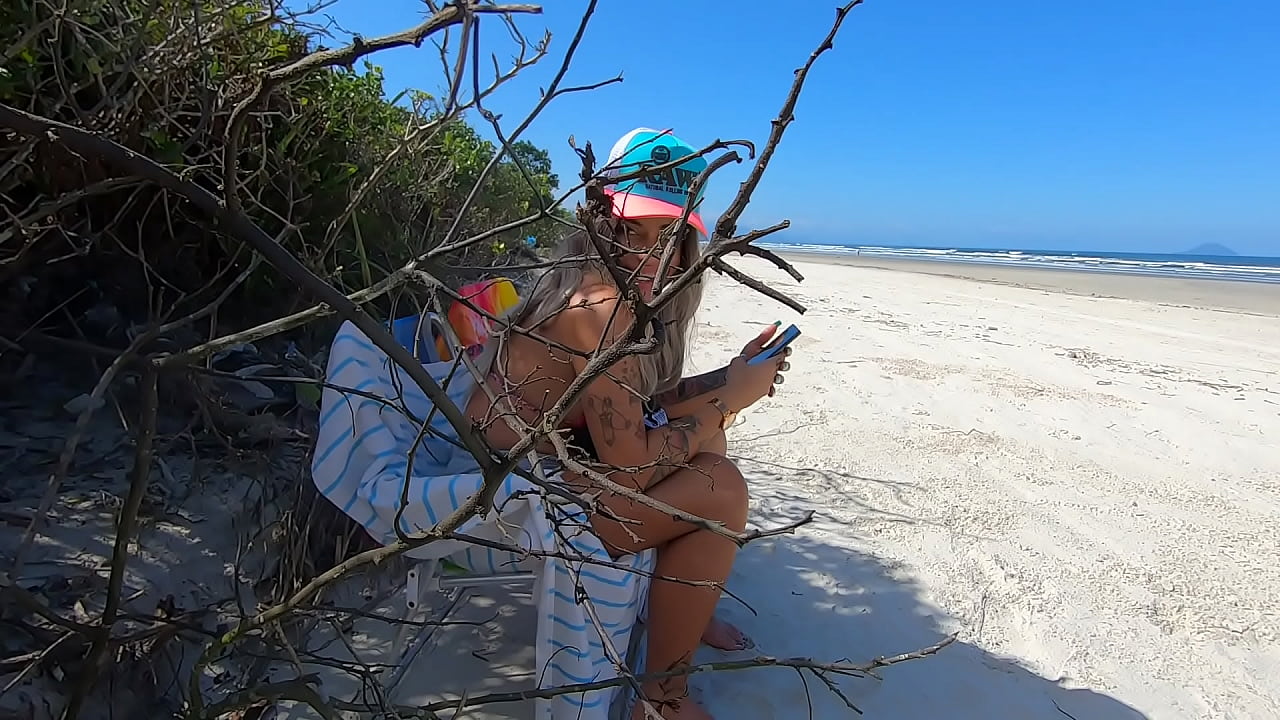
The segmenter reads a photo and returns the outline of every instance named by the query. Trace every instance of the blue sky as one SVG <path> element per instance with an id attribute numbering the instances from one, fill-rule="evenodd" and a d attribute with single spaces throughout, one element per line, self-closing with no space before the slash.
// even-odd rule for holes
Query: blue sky
<path id="1" fill-rule="evenodd" d="M 1244 254 L 1280 256 L 1280 17 L 1280 4 L 1271 0 L 1039 1 L 870 0 L 852 12 L 833 49 L 816 65 L 784 142 L 743 218 L 743 228 L 790 219 L 794 225 L 778 241 L 1167 252 L 1215 241 Z M 618 136 L 637 126 L 668 127 L 696 146 L 718 138 L 747 138 L 762 143 L 798 67 L 825 33 L 835 13 L 831 0 L 700 2 L 602 0 L 565 83 L 582 85 L 623 73 L 624 83 L 555 100 L 523 137 L 549 150 L 556 170 L 566 180 L 576 175 L 577 162 L 565 139 L 590 140 L 603 154 Z M 487 103 L 511 127 L 518 123 L 557 68 L 586 1 L 559 0 L 518 22 L 531 37 L 552 31 L 551 55 Z M 416 0 L 341 0 L 327 11 L 345 28 L 372 37 L 419 23 L 425 8 Z M 437 53 L 427 46 L 379 54 L 390 94 L 408 86 L 434 92 L 444 85 Z M 708 220 L 718 215 L 745 176 L 746 164 L 720 172 L 708 195 Z M 491 22 L 481 44 L 503 60 L 514 51 L 504 29 Z"/>

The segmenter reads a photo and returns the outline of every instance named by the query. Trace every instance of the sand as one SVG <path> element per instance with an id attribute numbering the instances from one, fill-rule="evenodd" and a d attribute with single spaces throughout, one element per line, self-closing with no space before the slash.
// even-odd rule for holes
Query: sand
<path id="1" fill-rule="evenodd" d="M 884 673 L 884 682 L 856 682 L 851 697 L 872 717 L 1057 718 L 1267 718 L 1280 716 L 1280 545 L 1280 316 L 1280 286 L 1217 282 L 1181 283 L 1141 277 L 927 265 L 936 273 L 985 274 L 999 283 L 881 268 L 803 263 L 803 285 L 754 259 L 733 263 L 801 299 L 811 308 L 802 318 L 743 288 L 719 282 L 708 297 L 699 346 L 735 346 L 752 328 L 739 318 L 795 322 L 804 329 L 783 394 L 754 410 L 732 436 L 731 452 L 753 480 L 756 521 L 780 521 L 810 507 L 823 518 L 816 526 L 743 553 L 730 586 L 761 612 L 758 619 L 737 613 L 770 654 L 856 657 L 901 652 L 946 632 L 959 632 L 960 644 L 929 660 Z M 735 700 L 741 690 L 771 701 L 778 717 L 795 717 L 799 680 L 779 672 L 775 682 L 791 694 L 762 690 L 746 677 L 719 677 L 706 689 L 721 717 L 768 717 Z M 820 717 L 831 717 L 840 706 L 826 697 Z M 1219 309 L 1243 306 L 1260 315 Z"/>
<path id="2" fill-rule="evenodd" d="M 725 599 L 722 611 L 749 632 L 765 654 L 854 661 L 909 651 L 956 632 L 959 640 L 934 657 L 883 670 L 880 679 L 840 680 L 842 691 L 870 718 L 1095 720 L 1280 718 L 1280 450 L 1280 286 L 1216 282 L 1186 283 L 1137 277 L 894 263 L 893 268 L 801 262 L 802 285 L 754 258 L 731 261 L 810 306 L 803 317 L 723 278 L 713 277 L 698 327 L 691 372 L 716 368 L 768 321 L 795 322 L 803 329 L 782 394 L 747 411 L 731 431 L 730 451 L 752 483 L 752 522 L 763 528 L 815 511 L 817 520 L 796 533 L 748 546 L 736 565 L 729 587 L 753 609 Z M 500 622 L 442 631 L 443 645 L 420 658 L 397 701 L 437 699 L 462 686 L 509 689 L 529 683 L 528 608 L 499 594 L 473 600 L 468 612 Z M 717 719 L 732 720 L 853 717 L 846 705 L 818 682 L 787 670 L 753 670 L 699 677 L 695 687 Z M 464 717 L 528 717 L 528 708 L 509 704 Z"/>

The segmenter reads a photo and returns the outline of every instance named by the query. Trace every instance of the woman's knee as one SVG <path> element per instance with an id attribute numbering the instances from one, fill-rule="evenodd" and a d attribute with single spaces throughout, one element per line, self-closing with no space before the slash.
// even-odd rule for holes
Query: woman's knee
<path id="1" fill-rule="evenodd" d="M 722 455 L 703 452 L 694 457 L 692 462 L 708 477 L 712 504 L 716 508 L 718 517 L 714 518 L 724 523 L 732 530 L 741 531 L 745 528 L 749 499 L 749 493 L 746 480 L 734 462 Z"/>

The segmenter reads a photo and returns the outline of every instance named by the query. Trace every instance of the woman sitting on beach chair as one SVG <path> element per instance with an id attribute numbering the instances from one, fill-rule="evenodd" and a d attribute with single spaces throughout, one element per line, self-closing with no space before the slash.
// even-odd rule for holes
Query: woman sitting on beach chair
<path id="1" fill-rule="evenodd" d="M 681 380 L 689 332 L 703 290 L 696 282 L 662 310 L 666 342 L 653 354 L 627 357 L 591 383 L 561 424 L 570 444 L 599 466 L 635 469 L 605 471 L 615 482 L 688 513 L 743 531 L 747 519 L 748 491 L 742 474 L 726 456 L 725 430 L 738 412 L 769 394 L 788 367 L 784 356 L 756 366 L 744 361 L 767 343 L 777 326 L 766 327 L 725 369 Z M 584 233 L 575 233 L 556 251 L 559 262 L 542 276 L 507 320 L 552 342 L 548 343 L 514 332 L 492 342 L 481 363 L 489 387 L 498 396 L 498 412 L 513 412 L 532 425 L 539 424 L 542 412 L 556 404 L 594 350 L 609 345 L 628 328 L 632 316 Z M 725 650 L 746 648 L 750 643 L 735 627 L 712 618 L 722 583 L 728 578 L 737 548 L 733 541 L 593 485 L 589 479 L 566 472 L 563 477 L 578 490 L 600 493 L 598 503 L 625 523 L 594 513 L 590 525 L 614 557 L 656 548 L 657 561 L 648 601 L 648 642 L 645 672 L 661 672 L 690 662 L 700 641 Z M 695 156 L 658 184 L 653 177 L 608 186 L 618 227 L 614 239 L 618 265 L 635 275 L 640 294 L 652 297 L 653 279 L 661 257 L 660 232 L 682 214 L 690 182 L 707 164 Z M 693 149 L 668 133 L 637 129 L 618 142 L 607 166 L 620 173 L 693 154 Z M 684 677 L 645 685 L 645 695 L 668 718 L 706 718 L 710 715 L 686 697 Z M 519 439 L 509 425 L 498 420 L 488 394 L 475 391 L 466 409 L 471 420 L 486 428 L 488 441 L 496 448 L 510 449 Z M 696 212 L 681 237 L 668 278 L 697 259 L 699 234 L 707 231 Z M 673 577 L 699 584 L 664 582 L 659 577 Z M 554 347 L 552 343 L 576 350 L 578 355 Z"/>

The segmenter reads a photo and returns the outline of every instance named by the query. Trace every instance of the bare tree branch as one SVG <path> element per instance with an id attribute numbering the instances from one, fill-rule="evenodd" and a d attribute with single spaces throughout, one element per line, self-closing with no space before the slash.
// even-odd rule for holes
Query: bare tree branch
<path id="1" fill-rule="evenodd" d="M 796 70 L 792 87 L 778 115 L 772 122 L 770 135 L 748 177 L 740 186 L 729 206 L 716 222 L 715 235 L 719 238 L 729 238 L 735 235 L 738 221 L 760 181 L 787 128 L 794 119 L 794 111 L 810 69 L 821 55 L 834 46 L 834 40 L 849 12 L 855 7 L 862 4 L 863 0 L 853 0 L 836 10 L 836 18 L 826 37 L 811 54 L 803 66 Z"/>
<path id="2" fill-rule="evenodd" d="M 352 322 L 415 381 L 456 428 L 466 428 L 468 423 L 444 392 L 406 348 L 399 344 L 381 324 L 305 266 L 241 212 L 227 207 L 208 191 L 179 177 L 151 160 L 117 144 L 66 124 L 33 115 L 0 103 L 0 123 L 31 136 L 44 136 L 59 141 L 77 152 L 99 158 L 134 175 L 144 178 L 180 195 L 217 221 L 221 230 L 252 247 L 283 274 L 322 300 Z M 468 447 L 487 474 L 492 465 L 489 452 L 479 440 L 464 433 Z"/>
<path id="3" fill-rule="evenodd" d="M 712 662 L 688 666 L 674 670 L 636 675 L 632 678 L 622 677 L 607 680 L 542 689 L 467 696 L 461 700 L 440 701 L 416 708 L 396 707 L 395 711 L 406 717 L 428 717 L 427 713 L 456 708 L 460 709 L 494 704 L 552 698 L 620 686 L 635 681 L 645 682 L 708 672 L 736 671 L 769 667 L 785 667 L 857 677 L 869 675 L 876 670 L 932 656 L 955 641 L 956 635 L 951 635 L 929 646 L 890 657 L 879 657 L 860 663 L 825 662 L 803 657 L 777 658 L 763 655 L 744 660 Z M 335 703 L 336 709 L 357 710 L 361 708 L 347 703 Z"/>
<path id="4" fill-rule="evenodd" d="M 157 369 L 149 366 L 144 373 L 142 419 L 135 448 L 135 455 L 128 493 L 118 519 L 109 575 L 106 603 L 101 616 L 100 627 L 97 631 L 77 684 L 63 715 L 63 720 L 75 720 L 95 681 L 111 636 L 112 627 L 116 621 L 122 602 L 121 594 L 129 553 L 128 547 L 136 529 L 138 513 L 148 484 L 158 409 L 157 384 Z"/>
<path id="5" fill-rule="evenodd" d="M 709 270 L 720 272 L 803 313 L 804 306 L 780 291 L 729 266 L 722 258 L 732 252 L 763 257 L 799 281 L 803 279 L 793 266 L 769 250 L 753 246 L 754 242 L 787 227 L 787 222 L 736 236 L 736 225 L 791 120 L 806 74 L 819 56 L 829 48 L 846 14 L 862 0 L 852 2 L 840 9 L 830 33 L 799 71 L 760 155 L 747 141 L 717 141 L 695 153 L 700 156 L 727 151 L 709 159 L 708 168 L 693 181 L 694 197 L 716 171 L 742 159 L 733 147 L 744 146 L 755 163 L 727 211 L 718 220 L 705 255 L 668 281 L 678 236 L 685 231 L 693 206 L 688 206 L 651 253 L 660 253 L 656 298 L 646 300 L 635 290 L 636 277 L 617 264 L 611 207 L 602 190 L 605 183 L 630 179 L 667 166 L 621 174 L 598 168 L 590 142 L 578 149 L 582 162 L 581 182 L 548 205 L 553 194 L 540 195 L 538 183 L 512 146 L 554 98 L 622 81 L 620 76 L 587 85 L 567 86 L 563 82 L 598 2 L 590 0 L 555 76 L 533 108 L 511 133 L 504 130 L 499 118 L 485 107 L 484 100 L 507 80 L 546 54 L 546 40 L 537 45 L 532 60 L 525 56 L 526 41 L 511 20 L 511 13 L 538 13 L 537 7 L 522 5 L 496 5 L 469 0 L 460 0 L 443 6 L 427 3 L 432 15 L 412 29 L 368 41 L 359 38 L 339 49 L 313 51 L 248 79 L 250 88 L 226 118 L 220 163 L 216 160 L 217 146 L 206 148 L 195 141 L 214 120 L 212 92 L 209 87 L 182 90 L 192 97 L 205 96 L 205 101 L 180 122 L 168 118 L 181 128 L 188 119 L 201 130 L 182 142 L 185 164 L 173 163 L 173 170 L 108 138 L 113 136 L 101 126 L 116 93 L 107 91 L 95 109 L 87 113 L 72 98 L 79 89 L 60 70 L 51 90 L 73 104 L 70 111 L 40 114 L 0 103 L 0 126 L 12 128 L 29 138 L 14 144 L 22 150 L 9 159 L 4 168 L 20 167 L 41 150 L 51 147 L 122 175 L 87 186 L 76 195 L 67 195 L 51 202 L 31 201 L 12 215 L 24 221 L 74 205 L 86 195 L 149 184 L 167 191 L 155 199 L 128 197 L 117 219 L 133 204 L 166 213 L 170 231 L 179 226 L 189 206 L 212 219 L 217 231 L 236 242 L 236 252 L 246 249 L 256 253 L 248 269 L 241 273 L 233 287 L 247 277 L 259 259 L 265 259 L 287 280 L 320 304 L 247 330 L 217 337 L 216 311 L 231 289 L 204 307 L 175 320 L 154 322 L 121 353 L 85 344 L 114 358 L 90 398 L 100 401 L 124 367 L 143 367 L 143 404 L 133 474 L 117 524 L 104 609 L 97 624 L 70 622 L 54 611 L 29 610 L 44 621 L 44 632 L 63 631 L 55 644 L 86 653 L 67 717 L 73 718 L 85 702 L 108 653 L 128 642 L 137 642 L 161 631 L 177 632 L 182 623 L 162 617 L 138 632 L 112 634 L 115 624 L 136 616 L 123 610 L 122 586 L 129 559 L 128 547 L 137 525 L 139 511 L 154 450 L 158 373 L 191 364 L 238 343 L 252 341 L 294 328 L 334 312 L 355 325 L 428 396 L 433 406 L 427 419 L 407 416 L 419 429 L 419 443 L 432 432 L 431 422 L 438 411 L 456 431 L 458 444 L 473 456 L 484 478 L 482 489 L 470 497 L 447 518 L 427 530 L 400 536 L 396 542 L 347 557 L 344 545 L 340 561 L 322 573 L 304 576 L 278 591 L 279 602 L 266 603 L 251 614 L 245 608 L 239 624 L 211 639 L 186 681 L 190 718 L 205 719 L 286 699 L 306 704 L 328 719 L 349 708 L 320 696 L 307 676 L 283 682 L 255 685 L 207 703 L 199 681 L 204 668 L 234 645 L 248 653 L 284 652 L 298 668 L 307 661 L 337 667 L 363 682 L 376 681 L 375 667 L 358 659 L 353 663 L 338 662 L 296 642 L 288 621 L 315 611 L 314 599 L 332 583 L 355 572 L 437 540 L 450 540 L 532 555 L 549 555 L 580 563 L 604 563 L 593 558 L 579 558 L 570 553 L 538 553 L 457 533 L 458 527 L 475 516 L 503 510 L 492 506 L 501 482 L 513 472 L 529 481 L 533 487 L 520 493 L 562 497 L 598 516 L 613 519 L 630 532 L 639 525 L 626 517 L 616 517 L 598 502 L 602 492 L 615 493 L 695 526 L 725 536 L 739 544 L 791 532 L 812 521 L 812 513 L 785 526 L 740 533 L 658 501 L 611 479 L 614 473 L 636 473 L 645 468 L 611 468 L 573 458 L 560 426 L 591 381 L 608 373 L 617 362 L 629 356 L 655 351 L 665 331 L 657 316 L 675 297 Z M 300 186 L 287 179 L 277 184 L 271 172 L 288 176 L 289 167 L 264 168 L 251 177 L 268 191 L 254 198 L 249 192 L 243 202 L 270 227 L 284 227 L 274 239 L 241 208 L 238 160 L 246 123 L 274 90 L 317 69 L 349 65 L 379 50 L 419 44 L 434 33 L 461 25 L 461 36 L 452 65 L 448 61 L 449 43 L 441 43 L 448 89 L 440 113 L 427 120 L 415 107 L 415 122 L 401 132 L 396 146 L 379 145 L 376 158 L 361 157 L 374 163 L 372 171 L 345 194 L 346 208 L 335 216 L 325 215 L 323 249 L 332 246 L 353 218 L 364 218 L 364 210 L 378 202 L 376 192 L 387 174 L 402 167 L 404 157 L 413 156 L 464 110 L 474 107 L 492 128 L 499 144 L 466 195 L 439 243 L 425 251 L 419 246 L 391 261 L 399 268 L 384 269 L 385 257 L 374 264 L 362 255 L 362 290 L 344 294 L 322 276 L 327 269 L 315 270 L 298 257 L 284 247 L 283 237 L 302 238 L 307 221 L 291 212 L 294 205 L 316 201 L 294 190 Z M 525 328 L 490 314 L 450 289 L 443 279 L 448 276 L 433 265 L 420 269 L 425 263 L 471 249 L 486 240 L 550 217 L 577 189 L 585 189 L 587 201 L 577 212 L 600 260 L 633 311 L 634 319 L 619 339 L 611 344 L 602 339 L 595 351 L 588 354 L 570 350 L 535 327 Z M 489 319 L 503 341 L 516 334 L 586 359 L 586 368 L 569 383 L 561 396 L 532 423 L 502 407 L 519 388 L 488 388 L 481 377 L 476 378 L 488 394 L 492 407 L 488 416 L 475 423 L 450 400 L 413 352 L 401 345 L 362 305 L 400 290 L 428 290 L 426 306 L 441 310 L 440 299 L 461 303 Z M 947 644 L 950 638 L 931 648 L 861 665 L 818 662 L 802 658 L 762 658 L 736 663 L 716 663 L 665 673 L 637 676 L 615 652 L 608 658 L 621 675 L 617 680 L 521 693 L 480 695 L 402 712 L 404 716 L 429 717 L 437 710 L 460 709 L 490 703 L 541 698 L 627 684 L 638 690 L 640 681 L 714 670 L 730 670 L 769 666 L 791 667 L 814 675 L 853 708 L 827 676 L 868 673 L 877 668 L 931 654 Z M 486 181 L 506 157 L 537 196 L 537 211 L 525 218 L 505 223 L 495 222 L 487 229 L 462 238 L 464 223 L 486 188 Z M 521 52 L 508 70 L 500 71 L 495 57 L 493 83 L 482 91 L 480 80 L 480 25 L 485 14 L 502 16 Z M 568 472 L 585 478 L 591 488 L 585 492 L 543 480 L 519 465 L 535 448 L 545 448 L 548 442 Z M 141 243 L 135 249 L 117 239 L 125 253 L 145 269 L 148 309 L 163 308 L 180 286 L 159 273 Z M 153 341 L 162 334 L 190 326 L 194 321 L 211 317 L 205 341 L 170 354 L 154 354 Z M 372 397 L 392 412 L 408 413 L 401 396 L 387 398 L 351 388 L 341 388 L 309 377 L 258 376 L 261 381 L 321 385 L 349 395 Z M 52 478 L 46 498 L 56 495 L 61 476 L 67 473 L 78 437 L 88 420 L 91 410 L 81 414 Z M 483 433 L 491 424 L 505 422 L 518 438 L 506 453 L 492 451 Z M 203 6 L 173 23 L 200 29 L 218 28 L 217 18 L 209 19 Z M 144 81 L 134 88 L 119 79 L 102 84 L 144 98 L 154 91 Z M 256 23 L 263 28 L 285 17 L 284 10 L 271 4 Z M 214 192 L 204 189 L 200 172 L 220 172 L 223 185 Z M 450 177 L 448 164 L 437 163 L 419 170 L 421 177 Z M 25 547 L 49 508 L 45 501 L 28 528 Z M 70 15 L 57 21 L 74 32 L 91 32 Z M 590 532 L 590 526 L 581 522 L 556 527 L 557 532 Z M 210 368 L 193 368 L 202 375 L 230 378 L 236 375 Z M 151 49 L 150 54 L 191 53 L 192 47 Z M 67 116 L 71 111 L 79 114 L 81 128 L 53 119 Z M 469 357 L 458 356 L 472 374 L 480 373 Z M 469 62 L 471 97 L 462 93 Z M 179 298 L 184 305 L 203 300 L 204 294 Z M 20 237 L 25 225 L 16 224 L 6 237 Z M 41 658 L 22 656 L 20 666 L 24 669 Z M 231 96 L 239 96 L 246 86 L 229 84 Z M 589 597 L 587 611 L 594 624 L 599 624 Z M 206 53 L 210 46 L 202 39 L 193 51 Z M 392 380 L 398 395 L 403 379 L 396 373 Z M 24 34 L 24 42 L 39 40 L 39 32 Z M 404 478 L 406 491 L 413 472 L 411 462 Z M 135 62 L 143 45 L 133 38 Z M 696 583 L 676 578 L 663 578 L 679 582 L 717 586 L 721 583 Z M 373 283 L 371 267 L 386 277 Z M 689 160 L 686 156 L 669 163 L 672 168 Z M 431 207 L 426 209 L 434 222 L 440 218 Z M 387 708 L 386 698 L 376 693 L 378 703 Z M 428 222 L 430 239 L 440 237 Z M 351 225 L 360 243 L 360 227 Z M 409 498 L 402 493 L 401 506 L 407 506 Z M 207 635 L 208 629 L 185 630 Z M 271 198 L 277 194 L 284 199 L 273 204 Z M 391 297 L 392 310 L 401 298 Z M 430 202 L 416 200 L 419 209 Z M 186 158 L 188 150 L 200 157 Z M 21 550 L 14 569 L 20 568 Z M 297 118 L 312 117 L 298 111 Z M 289 99 L 283 92 L 276 99 Z"/>
<path id="6" fill-rule="evenodd" d="M 451 4 L 430 16 L 426 21 L 411 29 L 365 41 L 357 36 L 354 42 L 343 48 L 316 51 L 295 62 L 260 75 L 253 91 L 238 104 L 231 114 L 225 135 L 226 139 L 223 155 L 223 189 L 228 210 L 239 210 L 237 174 L 240 134 L 249 112 L 273 87 L 322 67 L 351 66 L 362 57 L 383 50 L 412 45 L 417 48 L 426 37 L 442 29 L 461 23 L 464 19 L 480 13 L 541 13 L 541 7 L 530 5 L 489 5 L 467 0 Z"/>

